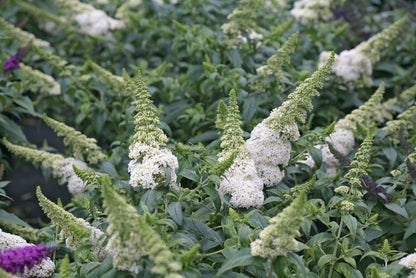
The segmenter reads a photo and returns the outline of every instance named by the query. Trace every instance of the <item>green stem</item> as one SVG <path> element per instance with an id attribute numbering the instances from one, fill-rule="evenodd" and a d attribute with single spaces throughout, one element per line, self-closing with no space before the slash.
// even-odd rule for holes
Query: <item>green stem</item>
<path id="1" fill-rule="evenodd" d="M 336 257 L 338 248 L 338 245 L 340 245 L 339 241 L 341 237 L 341 234 L 343 226 L 343 220 L 341 217 L 341 221 L 340 221 L 338 233 L 336 239 L 336 244 L 334 248 L 333 255 L 333 257 Z M 332 262 L 331 265 L 328 276 L 328 278 L 331 278 L 332 276 L 332 275 L 336 261 L 336 260 Z"/>

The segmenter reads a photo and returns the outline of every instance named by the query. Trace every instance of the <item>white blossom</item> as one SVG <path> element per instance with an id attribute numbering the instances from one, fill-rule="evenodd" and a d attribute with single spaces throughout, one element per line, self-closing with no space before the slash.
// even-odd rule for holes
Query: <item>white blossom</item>
<path id="1" fill-rule="evenodd" d="M 405 266 L 407 268 L 414 270 L 416 270 L 416 253 L 413 253 L 403 258 L 399 261 L 399 264 Z"/>
<path id="2" fill-rule="evenodd" d="M 175 171 L 178 167 L 178 162 L 176 157 L 172 154 L 170 150 L 162 148 L 147 145 L 140 142 L 137 142 L 130 146 L 130 151 L 129 156 L 131 160 L 128 166 L 128 170 L 130 174 L 130 185 L 134 187 L 140 185 L 144 188 L 154 189 L 159 185 L 163 183 L 167 183 L 167 186 L 178 190 L 179 188 L 176 183 L 177 177 Z"/>
<path id="3" fill-rule="evenodd" d="M 337 58 L 333 69 L 336 75 L 342 77 L 345 82 L 355 81 L 359 79 L 362 75 L 369 76 L 372 74 L 372 66 L 371 59 L 364 54 L 360 51 L 355 49 L 345 50 L 341 52 Z"/>
<path id="4" fill-rule="evenodd" d="M 330 51 L 324 51 L 322 52 L 321 52 L 319 57 L 318 68 L 321 68 L 328 60 L 329 59 L 332 52 Z M 339 56 L 338 54 L 335 54 L 335 60 L 336 62 Z"/>
<path id="5" fill-rule="evenodd" d="M 336 129 L 330 136 L 326 138 L 327 142 L 333 145 L 333 146 L 336 150 L 344 155 L 348 155 L 354 145 L 355 141 L 354 134 L 351 130 L 345 129 Z"/>
<path id="6" fill-rule="evenodd" d="M 129 240 L 124 240 L 119 236 L 119 232 L 115 232 L 107 243 L 106 250 L 112 250 L 113 260 L 113 265 L 118 269 L 123 270 L 127 270 L 136 274 L 140 272 L 141 268 L 138 263 L 142 257 L 147 255 L 144 244 L 137 244 L 137 242 L 142 242 L 141 235 L 136 233 L 131 232 L 130 235 Z"/>
<path id="7" fill-rule="evenodd" d="M 47 277 L 51 275 L 55 270 L 55 265 L 50 258 L 45 258 L 39 263 L 34 266 L 30 270 L 26 268 L 23 274 L 18 273 L 14 275 L 21 277 Z M 26 240 L 19 236 L 4 232 L 0 228 L 0 250 L 4 250 L 8 249 L 24 247 L 34 245 L 27 242 Z"/>
<path id="8" fill-rule="evenodd" d="M 325 21 L 330 19 L 334 16 L 330 9 L 331 4 L 331 0 L 301 0 L 294 3 L 294 8 L 290 12 L 297 20 L 306 25 L 315 23 L 319 21 Z"/>
<path id="9" fill-rule="evenodd" d="M 71 194 L 75 195 L 84 191 L 86 186 L 86 185 L 75 173 L 73 169 L 73 164 L 79 169 L 86 171 L 92 171 L 84 162 L 77 160 L 73 158 L 63 158 L 65 159 L 55 160 L 51 166 L 52 170 L 53 176 L 58 179 L 61 184 L 67 184 L 68 189 Z"/>
<path id="10" fill-rule="evenodd" d="M 230 167 L 221 178 L 219 190 L 220 195 L 231 194 L 230 204 L 234 207 L 240 207 L 244 208 L 255 207 L 259 207 L 263 205 L 264 197 L 262 190 L 263 190 L 263 180 L 258 175 L 253 161 L 248 158 L 244 159 L 236 158 Z"/>
<path id="11" fill-rule="evenodd" d="M 263 35 L 253 30 L 251 30 L 248 34 L 249 38 L 253 40 L 259 40 L 263 38 Z"/>
<path id="12" fill-rule="evenodd" d="M 74 18 L 79 25 L 82 31 L 88 34 L 93 35 L 101 35 L 105 34 L 110 30 L 121 28 L 124 26 L 123 22 L 112 18 L 108 16 L 104 11 L 96 9 L 90 9 L 92 10 L 87 10 L 74 16 Z"/>
<path id="13" fill-rule="evenodd" d="M 251 133 L 251 137 L 246 142 L 246 144 L 250 157 L 255 163 L 258 173 L 263 180 L 266 186 L 271 186 L 280 182 L 284 176 L 284 172 L 278 166 L 284 167 L 287 166 L 290 159 L 291 144 L 289 140 L 280 137 L 278 132 L 267 127 L 261 123 L 255 127 Z M 291 134 L 296 132 L 293 127 L 287 127 L 287 132 Z"/>
<path id="14" fill-rule="evenodd" d="M 273 72 L 268 65 L 264 65 L 260 67 L 256 69 L 256 71 L 258 75 L 266 76 L 271 75 L 273 75 Z"/>

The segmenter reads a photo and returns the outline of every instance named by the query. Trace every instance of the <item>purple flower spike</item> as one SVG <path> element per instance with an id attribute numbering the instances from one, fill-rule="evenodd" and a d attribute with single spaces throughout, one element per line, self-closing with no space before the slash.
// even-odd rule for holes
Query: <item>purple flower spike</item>
<path id="1" fill-rule="evenodd" d="M 9 71 L 16 68 L 20 68 L 19 62 L 20 63 L 27 52 L 28 52 L 32 45 L 32 42 L 29 42 L 26 46 L 22 48 L 14 55 L 6 61 L 4 62 L 3 67 L 5 71 Z"/>
<path id="2" fill-rule="evenodd" d="M 29 269 L 33 268 L 36 264 L 41 263 L 43 259 L 47 258 L 49 253 L 54 251 L 56 249 L 46 247 L 42 245 L 31 245 L 29 246 L 23 247 L 4 250 L 0 251 L 0 267 L 6 271 L 13 274 L 18 273 L 24 273 L 26 266 L 28 270 Z"/>
<path id="3" fill-rule="evenodd" d="M 14 55 L 3 64 L 3 66 L 5 71 L 9 71 L 15 68 L 20 68 L 19 62 L 21 61 L 21 57 L 19 57 L 19 53 L 18 53 Z"/>

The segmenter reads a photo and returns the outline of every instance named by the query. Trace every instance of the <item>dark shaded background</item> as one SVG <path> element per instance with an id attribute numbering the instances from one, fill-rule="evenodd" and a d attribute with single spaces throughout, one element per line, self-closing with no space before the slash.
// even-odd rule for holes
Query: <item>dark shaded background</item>
<path id="1" fill-rule="evenodd" d="M 46 197 L 56 203 L 59 197 L 64 205 L 70 202 L 71 196 L 66 186 L 60 186 L 53 177 L 50 170 L 44 170 L 39 166 L 35 166 L 30 162 L 28 162 L 11 154 L 12 159 L 10 160 L 12 171 L 5 174 L 4 180 L 11 181 L 5 188 L 7 195 L 13 199 L 11 206 L 7 208 L 8 211 L 15 214 L 24 220 L 34 227 L 41 227 L 43 222 L 49 222 L 48 218 L 44 215 L 38 203 L 36 196 L 36 187 L 41 186 L 42 191 Z M 65 149 L 62 139 L 56 136 L 53 130 L 46 126 L 41 119 L 30 118 L 23 121 L 21 125 L 26 136 L 29 142 L 39 147 L 44 146 L 45 141 L 49 147 L 53 148 L 59 153 L 63 153 Z"/>

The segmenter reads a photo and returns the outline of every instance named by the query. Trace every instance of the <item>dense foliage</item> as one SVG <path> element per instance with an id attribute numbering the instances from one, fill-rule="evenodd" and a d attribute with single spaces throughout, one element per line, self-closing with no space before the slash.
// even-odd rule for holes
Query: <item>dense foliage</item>
<path id="1" fill-rule="evenodd" d="M 53 277 L 414 277 L 416 273 L 416 120 L 416 6 L 412 1 L 400 0 L 343 1 L 289 0 L 178 0 L 95 0 L 80 2 L 76 0 L 2 0 L 0 4 L 0 130 L 0 277 Z M 72 198 L 68 204 L 50 201 L 36 184 L 31 189 L 50 222 L 38 222 L 10 212 L 14 202 L 6 192 L 15 185 L 4 178 L 26 159 L 52 174 L 59 184 L 68 188 Z M 67 147 L 61 154 L 47 144 L 36 146 L 21 127 L 29 120 L 50 126 Z M 34 243 L 43 255 L 24 253 Z M 12 263 L 10 253 L 29 260 Z"/>

